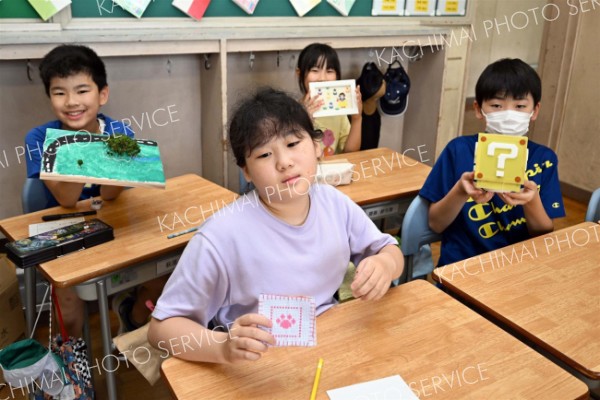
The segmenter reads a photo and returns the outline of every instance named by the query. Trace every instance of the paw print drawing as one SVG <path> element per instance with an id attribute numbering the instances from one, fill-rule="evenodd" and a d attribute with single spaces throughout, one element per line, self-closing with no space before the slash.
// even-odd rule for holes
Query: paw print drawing
<path id="1" fill-rule="evenodd" d="M 283 314 L 282 313 L 280 317 L 276 319 L 276 321 L 280 327 L 284 329 L 288 329 L 295 325 L 296 321 L 289 313 L 287 316 Z"/>

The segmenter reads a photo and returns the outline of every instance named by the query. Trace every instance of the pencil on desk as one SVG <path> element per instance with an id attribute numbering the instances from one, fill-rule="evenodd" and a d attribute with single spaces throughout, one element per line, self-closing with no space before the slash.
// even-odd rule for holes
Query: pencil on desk
<path id="1" fill-rule="evenodd" d="M 317 369 L 315 375 L 314 381 L 310 398 L 310 400 L 315 400 L 316 398 L 319 382 L 322 368 L 323 364 L 323 360 L 321 357 L 318 362 Z"/>
<path id="2" fill-rule="evenodd" d="M 198 227 L 194 227 L 189 229 L 168 235 L 167 238 L 170 239 L 183 235 L 189 233 L 194 232 L 198 230 Z"/>

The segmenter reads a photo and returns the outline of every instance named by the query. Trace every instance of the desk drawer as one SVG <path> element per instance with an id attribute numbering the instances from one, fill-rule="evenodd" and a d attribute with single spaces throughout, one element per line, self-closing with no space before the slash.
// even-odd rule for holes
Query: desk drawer
<path id="1" fill-rule="evenodd" d="M 369 218 L 373 220 L 377 220 L 390 217 L 399 216 L 403 216 L 414 197 L 408 197 L 406 198 L 402 198 L 395 200 L 387 201 L 366 205 L 361 206 Z"/>

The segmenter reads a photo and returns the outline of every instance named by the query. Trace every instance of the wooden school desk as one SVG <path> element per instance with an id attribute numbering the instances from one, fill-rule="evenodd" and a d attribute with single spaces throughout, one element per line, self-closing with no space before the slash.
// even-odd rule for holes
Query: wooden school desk
<path id="1" fill-rule="evenodd" d="M 114 240 L 39 265 L 39 269 L 51 283 L 57 287 L 79 286 L 78 290 L 93 287 L 98 300 L 103 344 L 104 356 L 112 354 L 112 343 L 107 295 L 111 293 L 135 285 L 135 277 L 140 268 L 153 273 L 149 278 L 170 272 L 174 268 L 177 258 L 194 233 L 182 235 L 172 239 L 167 238 L 168 234 L 185 230 L 198 225 L 216 210 L 237 198 L 236 194 L 196 175 L 189 174 L 167 180 L 166 189 L 133 188 L 125 191 L 114 201 L 105 201 L 96 217 L 112 226 L 114 230 Z M 57 207 L 0 221 L 0 229 L 11 240 L 28 237 L 28 224 L 41 223 L 41 215 L 74 212 L 61 207 Z M 35 307 L 34 272 L 32 268 L 25 268 L 26 278 L 26 306 L 29 331 L 32 326 Z M 110 400 L 116 399 L 116 385 L 112 357 L 103 358 Z M 77 211 L 90 210 L 90 199 L 77 202 Z"/>
<path id="2" fill-rule="evenodd" d="M 411 202 L 423 185 L 432 167 L 415 160 L 413 157 L 419 157 L 417 150 L 411 151 L 406 150 L 404 155 L 387 148 L 378 148 L 369 150 L 347 153 L 326 157 L 324 161 L 332 161 L 338 159 L 345 159 L 355 164 L 352 184 L 336 187 L 341 191 L 346 194 L 356 203 L 362 207 L 370 218 L 377 219 L 399 214 L 403 215 Z"/>
<path id="3" fill-rule="evenodd" d="M 434 270 L 433 277 L 444 285 L 448 290 L 512 329 L 577 372 L 576 375 L 584 380 L 593 392 L 599 390 L 600 383 L 600 224 L 586 222 Z"/>
<path id="4" fill-rule="evenodd" d="M 326 391 L 337 388 L 399 374 L 421 399 L 587 399 L 587 388 L 584 384 L 522 343 L 426 281 L 418 280 L 393 288 L 379 302 L 350 301 L 334 307 L 317 318 L 317 347 L 301 347 L 270 348 L 260 361 L 229 365 L 190 362 L 171 357 L 162 364 L 162 374 L 175 397 L 181 400 L 195 399 L 307 399 L 310 395 L 318 359 L 324 358 L 317 398 L 327 399 Z"/>

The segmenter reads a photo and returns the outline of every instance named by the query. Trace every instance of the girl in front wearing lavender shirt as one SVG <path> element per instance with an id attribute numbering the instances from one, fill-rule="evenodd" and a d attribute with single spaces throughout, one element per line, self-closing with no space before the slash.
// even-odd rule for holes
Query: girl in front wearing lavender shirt
<path id="1" fill-rule="evenodd" d="M 363 211 L 346 196 L 333 187 L 314 183 L 322 133 L 314 130 L 312 122 L 304 107 L 285 93 L 271 89 L 262 89 L 241 104 L 235 113 L 230 126 L 229 139 L 234 155 L 246 178 L 257 189 L 213 214 L 190 241 L 156 305 L 150 325 L 148 336 L 150 343 L 164 351 L 167 346 L 176 357 L 193 361 L 225 363 L 259 359 L 275 341 L 272 335 L 258 326 L 271 327 L 273 322 L 257 313 L 259 294 L 298 295 L 315 297 L 318 315 L 335 304 L 334 294 L 342 282 L 349 260 L 359 266 L 352 287 L 353 295 L 363 300 L 378 300 L 387 292 L 391 281 L 399 277 L 403 269 L 403 257 L 393 238 L 380 232 Z M 209 324 L 230 330 L 207 332 Z"/>

